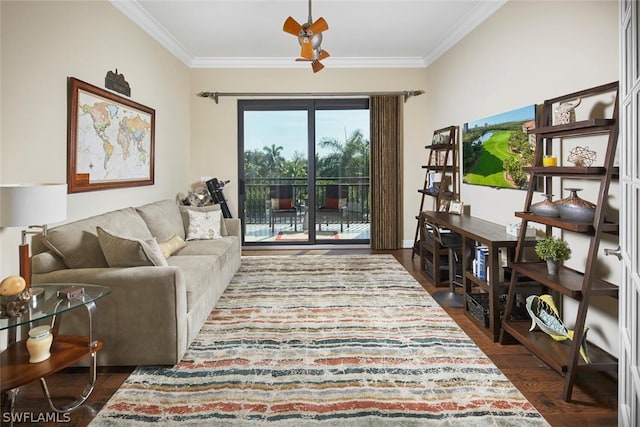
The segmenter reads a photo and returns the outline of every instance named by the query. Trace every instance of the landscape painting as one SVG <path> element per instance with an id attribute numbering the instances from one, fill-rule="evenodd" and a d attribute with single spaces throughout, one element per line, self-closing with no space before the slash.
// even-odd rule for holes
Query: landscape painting
<path id="1" fill-rule="evenodd" d="M 501 188 L 528 189 L 529 175 L 524 171 L 524 167 L 531 165 L 534 157 L 535 135 L 527 133 L 535 127 L 535 105 L 532 105 L 463 124 L 463 157 L 462 161 L 463 171 L 463 183 Z"/>

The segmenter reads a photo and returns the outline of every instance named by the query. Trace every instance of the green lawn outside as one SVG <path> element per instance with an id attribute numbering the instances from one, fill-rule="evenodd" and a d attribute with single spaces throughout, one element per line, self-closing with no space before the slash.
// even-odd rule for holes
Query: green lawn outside
<path id="1" fill-rule="evenodd" d="M 513 131 L 503 130 L 496 130 L 493 134 L 483 145 L 476 167 L 469 173 L 465 174 L 464 178 L 464 182 L 471 184 L 484 185 L 490 186 L 516 188 L 504 178 L 503 160 L 512 155 L 509 151 L 509 146 L 508 141 Z"/>

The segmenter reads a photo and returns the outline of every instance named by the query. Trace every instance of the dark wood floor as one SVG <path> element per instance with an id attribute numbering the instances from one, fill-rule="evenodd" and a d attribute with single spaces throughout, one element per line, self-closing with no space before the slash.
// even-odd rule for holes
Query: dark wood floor
<path id="1" fill-rule="evenodd" d="M 610 375 L 599 373 L 580 373 L 573 394 L 573 400 L 570 404 L 561 399 L 563 384 L 562 377 L 541 362 L 520 345 L 502 345 L 494 343 L 467 318 L 462 309 L 446 309 L 450 315 L 532 403 L 552 426 L 617 426 L 617 381 Z M 50 426 L 58 425 L 71 426 L 86 426 L 127 377 L 133 368 L 100 368 L 96 387 L 86 404 L 65 417 L 58 415 L 57 422 L 47 422 L 37 425 Z M 79 394 L 86 383 L 86 371 L 75 367 L 49 377 L 49 386 L 60 405 Z M 21 416 L 30 416 L 31 420 L 53 415 L 44 398 L 38 382 L 21 388 L 16 401 L 16 413 Z M 390 251 L 421 284 L 429 293 L 436 290 L 420 272 L 418 258 L 412 259 L 410 250 Z M 321 253 L 368 253 L 368 250 L 289 250 L 276 252 L 284 254 Z M 273 254 L 273 251 L 245 251 L 246 255 Z M 2 425 L 7 425 L 7 415 L 3 412 Z M 33 421 L 26 422 L 13 425 L 35 425 Z"/>

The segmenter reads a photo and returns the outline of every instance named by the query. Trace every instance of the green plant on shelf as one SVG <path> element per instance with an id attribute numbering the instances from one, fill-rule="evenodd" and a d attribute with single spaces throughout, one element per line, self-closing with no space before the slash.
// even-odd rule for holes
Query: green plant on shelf
<path id="1" fill-rule="evenodd" d="M 571 255 L 571 250 L 567 242 L 559 238 L 552 236 L 546 238 L 537 242 L 535 246 L 535 253 L 543 260 L 551 260 L 557 262 L 562 262 L 568 260 Z"/>

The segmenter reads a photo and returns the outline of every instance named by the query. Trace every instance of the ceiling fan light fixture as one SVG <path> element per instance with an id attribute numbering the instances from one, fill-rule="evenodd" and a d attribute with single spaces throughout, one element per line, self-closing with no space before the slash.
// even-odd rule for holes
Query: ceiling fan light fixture
<path id="1" fill-rule="evenodd" d="M 316 60 L 317 61 L 313 61 L 311 65 L 312 65 L 312 69 L 314 73 L 316 73 L 320 71 L 324 68 L 324 65 L 320 63 L 320 62 Z"/>
<path id="2" fill-rule="evenodd" d="M 299 24 L 295 19 L 290 16 L 285 20 L 283 27 L 283 32 L 297 36 L 301 49 L 300 57 L 295 61 L 302 60 L 311 61 L 314 73 L 325 67 L 318 61 L 329 56 L 327 52 L 321 49 L 322 37 L 322 32 L 326 31 L 329 27 L 325 19 L 320 17 L 313 23 L 311 12 L 311 0 L 309 0 L 309 12 L 308 21 L 304 24 Z"/>
<path id="3" fill-rule="evenodd" d="M 301 44 L 301 56 L 306 59 L 313 59 L 314 55 L 312 45 L 312 44 L 307 37 Z"/>

